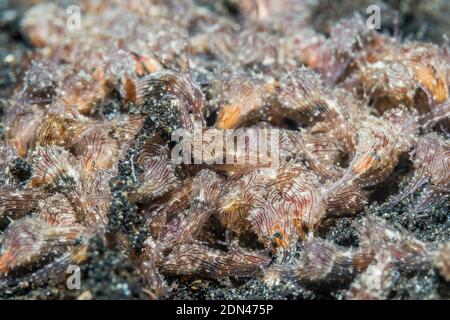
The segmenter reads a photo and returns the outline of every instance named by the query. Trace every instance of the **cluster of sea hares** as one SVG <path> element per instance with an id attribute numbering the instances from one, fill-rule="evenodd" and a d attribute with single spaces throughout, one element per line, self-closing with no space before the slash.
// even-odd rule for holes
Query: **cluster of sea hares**
<path id="1" fill-rule="evenodd" d="M 65 283 L 67 266 L 88 264 L 87 253 L 93 239 L 101 239 L 110 247 L 120 248 L 136 269 L 144 292 L 151 298 L 166 298 L 170 289 L 166 277 L 190 277 L 200 279 L 260 277 L 270 287 L 281 281 L 320 283 L 348 282 L 346 298 L 388 298 L 394 270 L 436 268 L 445 281 L 450 281 L 450 244 L 419 241 L 413 234 L 365 212 L 377 187 L 395 174 L 400 161 L 412 161 L 407 185 L 386 199 L 392 206 L 408 197 L 417 197 L 408 214 L 422 213 L 448 200 L 450 178 L 449 111 L 450 57 L 449 46 L 402 40 L 368 29 L 363 18 L 356 15 L 338 22 L 326 35 L 311 29 L 308 1 L 229 1 L 234 7 L 234 16 L 223 16 L 192 1 L 80 1 L 76 2 L 81 8 L 80 28 L 68 28 L 66 8 L 55 2 L 32 6 L 21 20 L 21 32 L 35 48 L 20 84 L 9 99 L 4 118 L 5 131 L 0 151 L 0 292 L 35 290 L 52 279 Z M 279 128 L 279 166 L 265 162 L 229 164 L 205 161 L 203 152 L 194 147 L 191 157 L 201 159 L 201 164 L 176 164 L 171 157 L 171 133 L 180 128 L 191 133 L 197 120 L 206 128 L 229 129 Z M 320 237 L 337 218 L 366 214 L 358 223 L 359 247 L 343 247 Z M 225 150 L 246 158 L 258 157 L 249 148 Z"/>

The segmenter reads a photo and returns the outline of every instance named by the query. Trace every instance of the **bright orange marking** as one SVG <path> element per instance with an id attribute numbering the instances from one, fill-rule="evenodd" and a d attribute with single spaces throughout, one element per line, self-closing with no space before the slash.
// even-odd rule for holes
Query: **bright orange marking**
<path id="1" fill-rule="evenodd" d="M 216 127 L 220 129 L 229 129 L 234 128 L 238 124 L 240 112 L 240 106 L 238 105 L 226 105 L 224 106 L 223 106 L 220 112 Z"/>
<path id="2" fill-rule="evenodd" d="M 1 272 L 5 273 L 9 271 L 8 265 L 10 264 L 13 256 L 11 252 L 10 251 L 6 251 L 0 258 L 0 272 Z"/>
<path id="3" fill-rule="evenodd" d="M 294 218 L 294 226 L 296 229 L 298 234 L 301 235 L 303 234 L 303 229 L 301 219 L 296 218 L 295 220 Z"/>
<path id="4" fill-rule="evenodd" d="M 287 242 L 280 238 L 275 238 L 274 240 L 276 245 L 279 246 L 283 247 L 284 248 L 288 248 Z"/>
<path id="5" fill-rule="evenodd" d="M 416 72 L 415 76 L 418 82 L 424 87 L 428 89 L 433 96 L 434 100 L 438 104 L 442 103 L 448 99 L 448 91 L 445 79 L 445 77 L 438 72 L 430 68 L 420 66 L 415 68 L 415 72 Z"/>
<path id="6" fill-rule="evenodd" d="M 373 164 L 375 162 L 375 158 L 369 155 L 361 159 L 356 163 L 354 167 L 354 172 L 355 170 L 356 174 L 359 174 L 363 172 L 368 170 Z"/>

